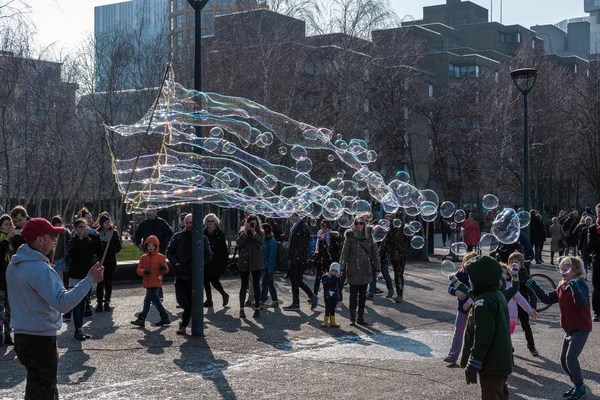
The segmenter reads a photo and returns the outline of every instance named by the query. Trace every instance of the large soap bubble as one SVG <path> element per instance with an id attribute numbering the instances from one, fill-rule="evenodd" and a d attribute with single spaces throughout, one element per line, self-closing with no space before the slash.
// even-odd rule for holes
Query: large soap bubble
<path id="1" fill-rule="evenodd" d="M 458 224 L 464 222 L 466 218 L 466 214 L 464 210 L 460 209 L 458 209 L 454 214 L 454 222 L 456 222 Z"/>
<path id="2" fill-rule="evenodd" d="M 518 240 L 520 233 L 519 220 L 516 216 L 516 212 L 511 208 L 506 208 L 498 213 L 492 225 L 491 232 L 501 243 L 508 244 L 514 243 Z"/>
<path id="3" fill-rule="evenodd" d="M 418 221 L 413 221 L 408 224 L 408 225 L 412 231 L 416 233 L 420 231 L 422 227 L 422 224 Z"/>
<path id="4" fill-rule="evenodd" d="M 372 227 L 372 231 L 371 233 L 373 241 L 378 242 L 380 242 L 384 240 L 387 234 L 387 231 L 379 225 L 376 225 Z"/>
<path id="5" fill-rule="evenodd" d="M 518 221 L 518 225 L 520 229 L 523 229 L 530 225 L 531 220 L 531 216 L 529 212 L 527 211 L 521 211 L 517 213 L 515 217 Z"/>
<path id="6" fill-rule="evenodd" d="M 452 202 L 448 201 L 444 201 L 440 206 L 440 214 L 441 214 L 443 218 L 451 218 L 455 211 L 455 206 Z"/>
<path id="7" fill-rule="evenodd" d="M 479 246 L 482 252 L 486 253 L 490 253 L 494 252 L 498 249 L 499 245 L 499 242 L 497 238 L 493 235 L 489 233 L 488 234 L 484 234 L 481 238 L 479 242 Z"/>
<path id="8" fill-rule="evenodd" d="M 452 244 L 450 248 L 451 252 L 458 256 L 464 256 L 467 252 L 468 246 L 463 242 L 457 242 Z"/>
<path id="9" fill-rule="evenodd" d="M 425 243 L 424 237 L 416 235 L 411 240 L 411 247 L 413 247 L 415 249 L 421 249 L 424 247 Z"/>
<path id="10" fill-rule="evenodd" d="M 488 194 L 483 197 L 482 202 L 482 206 L 488 210 L 495 209 L 497 208 L 499 204 L 499 200 L 495 195 L 491 194 Z"/>
<path id="11" fill-rule="evenodd" d="M 452 261 L 448 260 L 444 260 L 441 264 L 441 273 L 446 276 L 450 276 L 455 274 L 457 270 L 456 266 Z"/>
<path id="12" fill-rule="evenodd" d="M 415 235 L 416 232 L 408 225 L 405 225 L 403 229 L 404 236 L 405 235 L 410 237 L 414 235 Z"/>

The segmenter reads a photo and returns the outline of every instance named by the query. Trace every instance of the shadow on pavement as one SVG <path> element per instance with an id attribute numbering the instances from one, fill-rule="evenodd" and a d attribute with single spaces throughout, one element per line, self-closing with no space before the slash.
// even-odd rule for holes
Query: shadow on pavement
<path id="1" fill-rule="evenodd" d="M 58 371 L 58 383 L 66 385 L 78 385 L 88 381 L 96 371 L 96 367 L 86 366 L 85 363 L 90 360 L 90 356 L 82 349 L 82 342 L 72 338 L 67 347 L 67 352 L 60 357 Z"/>

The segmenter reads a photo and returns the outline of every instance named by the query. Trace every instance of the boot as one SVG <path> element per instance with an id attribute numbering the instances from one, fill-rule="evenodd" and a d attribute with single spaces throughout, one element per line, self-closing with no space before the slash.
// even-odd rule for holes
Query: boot
<path id="1" fill-rule="evenodd" d="M 154 326 L 161 326 L 170 325 L 170 322 L 168 314 L 165 313 L 160 315 L 161 319 L 161 320 L 155 323 Z"/>
<path id="2" fill-rule="evenodd" d="M 364 319 L 364 308 L 360 308 L 358 311 L 358 318 L 357 322 L 358 324 L 363 326 L 367 326 L 368 324 Z"/>
<path id="3" fill-rule="evenodd" d="M 331 316 L 330 317 L 330 327 L 332 327 L 336 328 L 340 327 L 340 325 L 336 323 L 335 316 L 333 315 Z"/>
<path id="4" fill-rule="evenodd" d="M 328 325 L 330 317 L 326 315 L 324 316 L 324 320 L 322 324 L 321 325 L 322 328 L 326 328 Z"/>
<path id="5" fill-rule="evenodd" d="M 226 293 L 224 293 L 223 296 L 223 307 L 226 307 L 228 304 L 230 296 Z"/>
<path id="6" fill-rule="evenodd" d="M 11 333 L 5 333 L 4 338 L 4 344 L 8 346 L 9 345 L 14 345 L 13 339 L 12 338 L 10 334 Z"/>
<path id="7" fill-rule="evenodd" d="M 350 319 L 351 323 L 350 324 L 351 326 L 355 326 L 356 324 L 356 310 L 350 310 Z"/>
<path id="8" fill-rule="evenodd" d="M 101 301 L 99 301 L 96 308 L 95 307 L 95 311 L 96 313 L 103 312 L 104 310 L 104 309 L 103 305 Z"/>
<path id="9" fill-rule="evenodd" d="M 141 313 L 140 313 L 137 318 L 136 320 L 130 322 L 131 324 L 144 328 L 145 326 L 145 320 L 146 316 Z"/>
<path id="10" fill-rule="evenodd" d="M 212 300 L 206 300 L 203 305 L 206 308 L 211 308 L 213 307 L 213 303 Z"/>
<path id="11" fill-rule="evenodd" d="M 105 301 L 104 303 L 104 307 L 103 307 L 105 312 L 110 312 L 114 309 L 110 306 L 110 301 Z"/>

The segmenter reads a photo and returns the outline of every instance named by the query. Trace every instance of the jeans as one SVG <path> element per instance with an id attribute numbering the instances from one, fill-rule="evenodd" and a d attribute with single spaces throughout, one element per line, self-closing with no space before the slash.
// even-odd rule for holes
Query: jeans
<path id="1" fill-rule="evenodd" d="M 389 272 L 389 265 L 387 264 L 381 264 L 381 272 L 383 276 L 386 283 L 386 286 L 389 292 L 393 292 L 394 288 L 394 286 L 393 281 Z M 369 296 L 373 296 L 375 294 L 377 277 L 375 276 L 374 276 L 370 284 L 369 289 Z"/>
<path id="2" fill-rule="evenodd" d="M 291 278 L 292 293 L 293 297 L 292 305 L 299 306 L 299 289 L 301 289 L 312 299 L 314 295 L 310 288 L 308 286 L 303 280 L 304 269 L 305 267 L 305 263 L 296 263 L 292 262 L 291 267 L 292 271 Z"/>
<path id="3" fill-rule="evenodd" d="M 86 308 L 87 302 L 87 301 L 89 294 L 86 294 L 79 304 L 75 306 L 75 307 L 72 311 L 72 315 L 75 329 L 81 329 L 83 325 L 84 316 Z"/>
<path id="4" fill-rule="evenodd" d="M 561 355 L 561 365 L 563 369 L 569 376 L 569 377 L 575 386 L 580 386 L 584 383 L 582 374 L 578 359 L 585 345 L 590 333 L 589 331 L 574 331 L 572 332 L 565 332 Z"/>
<path id="5" fill-rule="evenodd" d="M 97 290 L 96 292 L 98 305 L 103 302 L 110 303 L 112 294 L 113 284 L 113 280 L 116 269 L 116 265 L 112 265 L 108 264 L 110 265 L 105 265 L 103 280 L 97 284 Z"/>
<path id="6" fill-rule="evenodd" d="M 529 320 L 529 314 L 519 306 L 518 309 L 518 317 L 521 324 L 521 327 L 525 334 L 528 349 L 532 350 L 535 348 L 535 344 L 534 339 Z"/>
<path id="7" fill-rule="evenodd" d="M 10 325 L 11 313 L 10 306 L 8 300 L 7 292 L 0 290 L 0 335 L 6 335 L 10 334 L 11 330 Z"/>
<path id="8" fill-rule="evenodd" d="M 252 274 L 253 292 L 254 296 L 255 308 L 259 309 L 260 293 L 260 277 L 261 271 L 257 270 L 255 271 L 240 271 L 241 280 L 241 284 L 239 297 L 240 301 L 240 306 L 241 310 L 243 310 L 246 297 L 246 293 L 248 289 L 250 276 Z"/>
<path id="9" fill-rule="evenodd" d="M 406 264 L 406 261 L 402 262 L 396 261 L 397 262 L 392 261 L 391 263 L 394 271 L 395 277 L 394 277 L 396 288 L 396 295 L 401 298 L 403 297 L 404 279 L 404 272 Z"/>
<path id="10" fill-rule="evenodd" d="M 192 286 L 191 279 L 176 278 L 175 284 L 176 294 L 176 300 L 178 304 L 182 307 L 183 313 L 181 319 L 180 327 L 188 327 L 191 317 Z"/>
<path id="11" fill-rule="evenodd" d="M 482 400 L 508 400 L 509 396 L 508 388 L 507 383 L 507 375 L 504 376 L 500 375 L 485 375 L 479 374 L 480 384 L 482 392 Z"/>
<path id="12" fill-rule="evenodd" d="M 161 315 L 166 314 L 166 310 L 160 301 L 159 294 L 159 287 L 153 288 L 146 288 L 146 294 L 144 300 L 143 310 L 141 315 L 146 317 L 149 311 L 151 303 L 155 305 L 156 308 Z"/>
<path id="13" fill-rule="evenodd" d="M 352 311 L 357 309 L 357 296 L 358 298 L 358 309 L 365 309 L 367 287 L 368 283 L 363 285 L 350 285 L 350 290 L 349 309 Z"/>
<path id="14" fill-rule="evenodd" d="M 57 379 L 58 361 L 59 357 L 57 347 L 56 336 L 40 336 L 21 334 L 16 334 L 14 338 L 15 346 L 15 351 L 19 361 L 25 368 L 27 372 L 27 379 L 25 393 L 25 400 L 45 400 L 47 399 L 58 400 Z"/>
<path id="15" fill-rule="evenodd" d="M 454 334 L 452 344 L 448 356 L 457 361 L 463 345 L 464 333 L 465 329 L 468 315 L 465 313 L 457 311 Z"/>
<path id="16" fill-rule="evenodd" d="M 205 273 L 204 278 L 204 286 L 206 297 L 206 301 L 212 302 L 212 294 L 211 285 L 224 297 L 226 293 L 220 281 L 220 276 L 218 275 L 207 276 Z"/>
<path id="17" fill-rule="evenodd" d="M 269 272 L 265 271 L 263 275 L 262 286 L 261 299 L 262 303 L 267 301 L 267 293 L 269 292 L 271 296 L 273 302 L 278 302 L 278 297 L 276 289 L 274 282 L 274 271 Z"/>
<path id="18" fill-rule="evenodd" d="M 338 301 L 337 299 L 325 299 L 325 316 L 335 316 L 335 311 Z"/>

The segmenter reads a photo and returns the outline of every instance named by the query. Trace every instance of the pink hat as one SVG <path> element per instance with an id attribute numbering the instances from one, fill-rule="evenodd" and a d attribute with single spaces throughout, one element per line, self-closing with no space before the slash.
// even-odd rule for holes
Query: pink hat
<path id="1" fill-rule="evenodd" d="M 26 223 L 23 228 L 21 232 L 21 236 L 28 242 L 34 241 L 37 237 L 45 235 L 59 235 L 64 232 L 64 227 L 55 227 L 50 224 L 46 219 L 42 218 L 30 218 Z"/>

